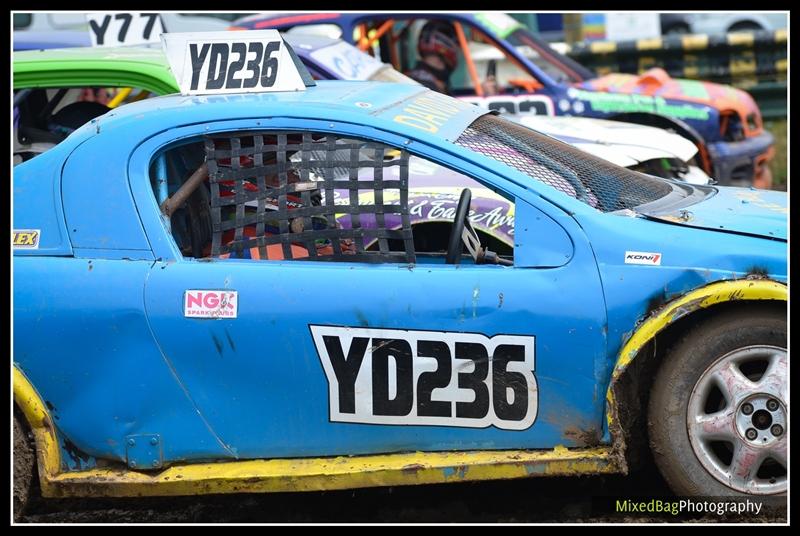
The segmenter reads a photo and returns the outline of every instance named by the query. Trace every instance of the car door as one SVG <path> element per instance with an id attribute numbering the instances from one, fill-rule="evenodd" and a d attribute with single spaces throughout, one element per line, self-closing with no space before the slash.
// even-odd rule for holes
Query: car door
<path id="1" fill-rule="evenodd" d="M 465 187 L 503 184 L 502 194 L 514 202 L 515 240 L 512 266 L 474 264 L 465 256 L 461 264 L 443 264 L 441 254 L 418 252 L 407 258 L 410 233 L 405 235 L 399 259 L 384 249 L 358 251 L 351 262 L 345 254 L 321 263 L 298 253 L 295 245 L 279 259 L 225 258 L 225 254 L 199 259 L 184 255 L 154 263 L 144 291 L 149 322 L 167 361 L 204 418 L 231 453 L 243 458 L 298 457 L 409 451 L 532 448 L 594 445 L 601 436 L 605 367 L 605 310 L 596 264 L 582 234 L 569 217 L 535 207 L 525 190 L 487 171 L 456 160 L 445 162 L 435 148 L 419 146 L 413 155 L 461 173 Z M 388 142 L 368 184 L 403 184 L 403 160 L 412 154 Z M 356 212 L 362 228 L 369 228 L 377 190 L 367 200 L 351 191 L 334 211 L 349 211 L 350 222 L 340 223 L 335 232 L 352 229 Z M 365 159 L 352 157 L 343 182 L 352 183 Z M 333 136 L 306 131 L 302 143 L 327 143 Z M 337 139 L 367 144 L 342 126 Z M 162 227 L 163 235 L 150 237 L 152 242 L 175 241 Z M 286 155 L 287 138 L 277 142 Z M 264 130 L 262 140 L 279 134 Z M 378 130 L 369 137 L 382 139 Z"/>

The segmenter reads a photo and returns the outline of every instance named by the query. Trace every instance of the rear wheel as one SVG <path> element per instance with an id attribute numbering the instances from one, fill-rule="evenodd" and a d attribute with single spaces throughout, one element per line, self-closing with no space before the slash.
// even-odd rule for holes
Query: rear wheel
<path id="1" fill-rule="evenodd" d="M 33 438 L 25 420 L 19 411 L 15 406 L 13 419 L 14 449 L 13 453 L 14 469 L 13 473 L 14 489 L 14 521 L 20 521 L 31 496 L 35 475 L 35 452 Z"/>
<path id="2" fill-rule="evenodd" d="M 665 357 L 654 383 L 648 413 L 651 448 L 658 467 L 676 494 L 713 496 L 757 494 L 772 495 L 785 493 L 787 485 L 788 392 L 787 387 L 786 312 L 754 305 L 745 310 L 720 314 L 698 325 L 675 344 Z"/>

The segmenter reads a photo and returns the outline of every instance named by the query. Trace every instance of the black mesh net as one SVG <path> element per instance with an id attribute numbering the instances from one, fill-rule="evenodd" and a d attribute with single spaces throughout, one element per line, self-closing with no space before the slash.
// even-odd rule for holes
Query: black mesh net
<path id="1" fill-rule="evenodd" d="M 323 134 L 288 132 L 240 133 L 207 137 L 204 143 L 209 174 L 212 228 L 212 256 L 277 260 L 295 259 L 329 261 L 394 262 L 416 262 L 408 208 L 408 153 L 381 144 Z M 399 214 L 402 222 L 401 228 L 390 230 L 385 226 L 385 214 Z M 384 179 L 384 169 L 393 166 L 400 168 L 395 178 Z M 403 244 L 403 248 L 390 251 L 389 240 Z M 388 191 L 393 193 L 394 202 L 384 202 L 384 194 Z M 367 250 L 364 246 L 377 241 L 378 248 Z"/>
<path id="2" fill-rule="evenodd" d="M 672 187 L 662 180 L 626 169 L 520 125 L 493 115 L 485 115 L 475 121 L 461 134 L 456 143 L 514 168 L 604 212 L 627 209 L 660 199 L 672 191 Z"/>

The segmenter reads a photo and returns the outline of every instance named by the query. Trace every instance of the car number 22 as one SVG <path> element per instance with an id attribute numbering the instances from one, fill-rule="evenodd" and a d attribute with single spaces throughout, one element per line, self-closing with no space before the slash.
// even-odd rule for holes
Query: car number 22
<path id="1" fill-rule="evenodd" d="M 477 428 L 495 427 L 508 430 L 524 430 L 533 425 L 537 414 L 538 390 L 534 370 L 535 337 L 531 336 L 499 335 L 493 337 L 472 333 L 364 328 L 310 325 L 310 330 L 328 382 L 329 392 L 329 419 L 334 422 L 398 425 L 426 425 Z"/>

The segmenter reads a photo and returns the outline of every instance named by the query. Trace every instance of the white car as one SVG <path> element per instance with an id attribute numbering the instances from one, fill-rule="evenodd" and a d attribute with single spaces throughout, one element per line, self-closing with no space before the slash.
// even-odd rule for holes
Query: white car
<path id="1" fill-rule="evenodd" d="M 649 174 L 679 179 L 692 184 L 709 184 L 713 180 L 701 169 L 692 163 L 699 149 L 690 141 L 672 132 L 654 127 L 615 121 L 578 117 L 533 116 L 521 116 L 515 119 L 521 124 L 570 144 L 580 149 L 619 165 Z"/>

